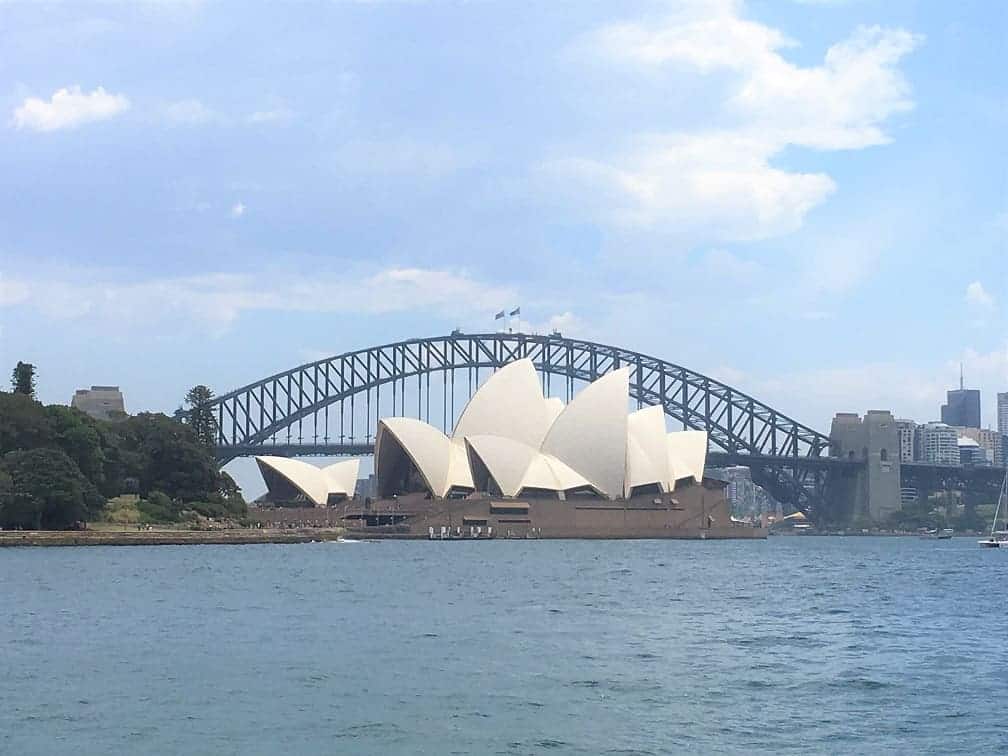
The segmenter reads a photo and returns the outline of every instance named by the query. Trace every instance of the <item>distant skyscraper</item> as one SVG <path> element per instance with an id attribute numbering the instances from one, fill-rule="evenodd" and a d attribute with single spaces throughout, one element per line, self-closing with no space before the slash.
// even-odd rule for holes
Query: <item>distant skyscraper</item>
<path id="1" fill-rule="evenodd" d="M 979 428 L 981 420 L 980 407 L 981 402 L 979 390 L 972 389 L 968 390 L 962 389 L 960 390 L 951 390 L 947 392 L 947 403 L 941 407 L 941 422 L 954 426 Z"/>
<path id="2" fill-rule="evenodd" d="M 941 407 L 941 422 L 953 426 L 979 428 L 981 423 L 981 406 L 980 391 L 975 389 L 965 389 L 963 376 L 961 370 L 959 390 L 947 390 L 947 403 Z"/>

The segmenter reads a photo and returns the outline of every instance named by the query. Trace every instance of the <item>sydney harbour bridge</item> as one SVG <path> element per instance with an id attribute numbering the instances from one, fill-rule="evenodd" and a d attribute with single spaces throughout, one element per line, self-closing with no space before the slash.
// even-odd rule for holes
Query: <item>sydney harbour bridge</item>
<path id="1" fill-rule="evenodd" d="M 409 416 L 427 421 L 449 434 L 459 413 L 478 386 L 492 371 L 516 359 L 530 358 L 541 376 L 544 394 L 569 401 L 580 387 L 615 369 L 630 367 L 630 396 L 639 406 L 662 405 L 667 417 L 685 429 L 705 430 L 709 435 L 708 467 L 749 466 L 753 480 L 778 500 L 817 518 L 836 506 L 830 494 L 832 484 L 856 474 L 865 461 L 831 456 L 829 437 L 733 387 L 685 367 L 632 350 L 550 334 L 497 333 L 467 334 L 456 331 L 446 336 L 412 339 L 344 353 L 289 369 L 216 397 L 210 406 L 217 420 L 216 457 L 223 464 L 237 457 L 258 454 L 339 456 L 372 454 L 378 419 L 387 416 Z M 933 488 L 970 486 L 976 471 L 950 466 L 903 463 L 900 475 L 910 483 Z"/>

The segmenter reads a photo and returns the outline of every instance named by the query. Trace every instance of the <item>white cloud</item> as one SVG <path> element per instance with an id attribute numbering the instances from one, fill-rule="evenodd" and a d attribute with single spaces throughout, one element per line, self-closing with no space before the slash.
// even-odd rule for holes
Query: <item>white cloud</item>
<path id="1" fill-rule="evenodd" d="M 972 281 L 966 288 L 965 297 L 968 304 L 982 310 L 988 310 L 993 309 L 995 303 L 993 298 L 985 289 L 980 281 Z"/>
<path id="2" fill-rule="evenodd" d="M 245 213 L 247 208 L 243 203 L 239 201 L 231 207 L 230 214 L 232 218 L 238 218 L 242 217 Z"/>
<path id="3" fill-rule="evenodd" d="M 255 124 L 276 123 L 289 122 L 295 115 L 293 111 L 285 107 L 273 108 L 275 109 L 257 111 L 250 114 L 247 119 L 249 123 Z"/>
<path id="4" fill-rule="evenodd" d="M 37 278 L 5 278 L 0 289 L 0 305 L 29 307 L 55 320 L 72 320 L 86 316 L 90 320 L 102 319 L 118 323 L 145 324 L 160 320 L 176 321 L 180 315 L 221 335 L 246 311 L 335 312 L 378 314 L 411 311 L 436 311 L 451 315 L 488 314 L 516 300 L 514 289 L 479 282 L 464 272 L 401 267 L 368 274 L 312 274 L 298 276 L 266 270 L 252 274 L 211 274 L 130 282 L 94 280 L 87 272 L 73 271 Z"/>
<path id="5" fill-rule="evenodd" d="M 771 130 L 781 142 L 825 150 L 856 149 L 887 143 L 890 139 L 882 127 L 892 115 L 912 109 L 908 85 L 896 66 L 902 58 L 920 44 L 921 38 L 904 30 L 888 30 L 877 27 L 861 27 L 848 39 L 829 48 L 822 66 L 803 68 L 790 64 L 774 53 L 763 65 L 757 65 L 732 101 L 732 105 L 745 116 L 753 119 L 755 128 Z"/>
<path id="6" fill-rule="evenodd" d="M 675 84 L 683 76 L 702 77 L 696 89 L 711 92 L 718 105 L 710 130 L 632 134 L 623 147 L 601 157 L 558 157 L 544 162 L 543 170 L 567 189 L 569 200 L 621 227 L 690 233 L 704 240 L 746 240 L 777 236 L 799 229 L 806 214 L 836 190 L 829 175 L 776 168 L 772 163 L 789 144 L 823 150 L 858 149 L 889 141 L 883 127 L 891 116 L 912 108 L 908 85 L 896 66 L 922 39 L 904 30 L 862 27 L 845 40 L 828 48 L 820 65 L 804 67 L 788 62 L 781 51 L 797 45 L 779 30 L 741 17 L 739 4 L 731 2 L 693 2 L 658 23 L 620 23 L 601 28 L 580 39 L 571 49 L 577 58 L 603 62 L 632 78 L 633 85 L 671 103 L 673 113 L 681 108 Z"/>
<path id="7" fill-rule="evenodd" d="M 901 29 L 859 27 L 849 38 L 829 47 L 820 66 L 802 67 L 785 60 L 780 50 L 799 46 L 780 31 L 741 17 L 737 3 L 716 2 L 694 5 L 659 24 L 620 24 L 602 28 L 588 37 L 592 48 L 610 61 L 646 69 L 673 67 L 702 73 L 723 72 L 732 77 L 725 93 L 730 111 L 740 118 L 740 125 L 750 131 L 770 130 L 772 142 L 828 149 L 860 148 L 889 141 L 881 127 L 887 118 L 912 107 L 908 85 L 896 66 L 923 38 Z"/>
<path id="8" fill-rule="evenodd" d="M 575 201 L 586 192 L 591 211 L 624 228 L 647 228 L 689 234 L 721 241 L 744 241 L 781 235 L 799 229 L 806 213 L 834 191 L 834 181 L 824 174 L 789 172 L 772 167 L 768 161 L 776 149 L 763 138 L 732 132 L 713 132 L 705 134 L 678 134 L 637 138 L 635 147 L 606 161 L 581 158 L 560 159 L 543 164 L 547 177 L 559 180 L 557 190 L 572 189 Z"/>
<path id="9" fill-rule="evenodd" d="M 221 116 L 197 99 L 186 99 L 165 104 L 162 109 L 163 115 L 169 122 L 182 125 L 199 125 L 221 120 Z"/>
<path id="10" fill-rule="evenodd" d="M 552 315 L 541 321 L 534 322 L 520 318 L 510 321 L 512 327 L 516 332 L 532 334 L 546 334 L 558 332 L 567 337 L 574 335 L 583 335 L 585 325 L 581 318 L 570 311 L 565 311 L 561 313 Z M 502 328 L 503 321 L 497 321 Z"/>
<path id="11" fill-rule="evenodd" d="M 130 108 L 130 102 L 124 95 L 108 93 L 100 86 L 88 94 L 82 91 L 77 85 L 57 90 L 48 101 L 33 97 L 27 98 L 14 112 L 13 121 L 16 128 L 47 132 L 76 127 L 86 123 L 104 120 L 117 116 Z"/>
<path id="12" fill-rule="evenodd" d="M 580 331 L 583 327 L 583 323 L 581 319 L 573 313 L 569 311 L 551 316 L 546 322 L 546 328 L 549 332 L 558 331 L 569 334 Z"/>

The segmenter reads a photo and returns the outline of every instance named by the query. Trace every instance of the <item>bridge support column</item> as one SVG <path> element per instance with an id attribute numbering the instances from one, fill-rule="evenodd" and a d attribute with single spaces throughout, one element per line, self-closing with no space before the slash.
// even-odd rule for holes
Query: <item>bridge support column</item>
<path id="1" fill-rule="evenodd" d="M 863 419 L 855 413 L 838 413 L 833 419 L 830 436 L 831 455 L 863 462 L 863 466 L 854 474 L 835 476 L 830 487 L 831 498 L 839 520 L 848 524 L 881 523 L 890 515 L 900 509 L 900 451 L 898 430 L 890 411 L 869 410 Z"/>

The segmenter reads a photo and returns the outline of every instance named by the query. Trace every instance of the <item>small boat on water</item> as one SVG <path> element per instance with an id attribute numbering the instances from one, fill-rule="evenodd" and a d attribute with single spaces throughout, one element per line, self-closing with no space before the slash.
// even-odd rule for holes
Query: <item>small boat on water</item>
<path id="1" fill-rule="evenodd" d="M 944 540 L 951 539 L 954 534 L 954 530 L 951 528 L 944 528 L 942 529 L 933 529 L 931 530 L 923 529 L 919 532 L 919 536 L 921 539 L 932 540 Z"/>
<path id="2" fill-rule="evenodd" d="M 1005 505 L 1005 499 L 1008 494 L 1008 473 L 1006 473 L 1000 490 L 997 504 L 992 523 L 990 536 L 988 538 L 978 541 L 978 545 L 982 548 L 1004 548 L 1008 549 L 1008 506 Z M 1005 511 L 1005 518 L 1004 529 L 997 531 L 998 517 L 1004 507 Z"/>

